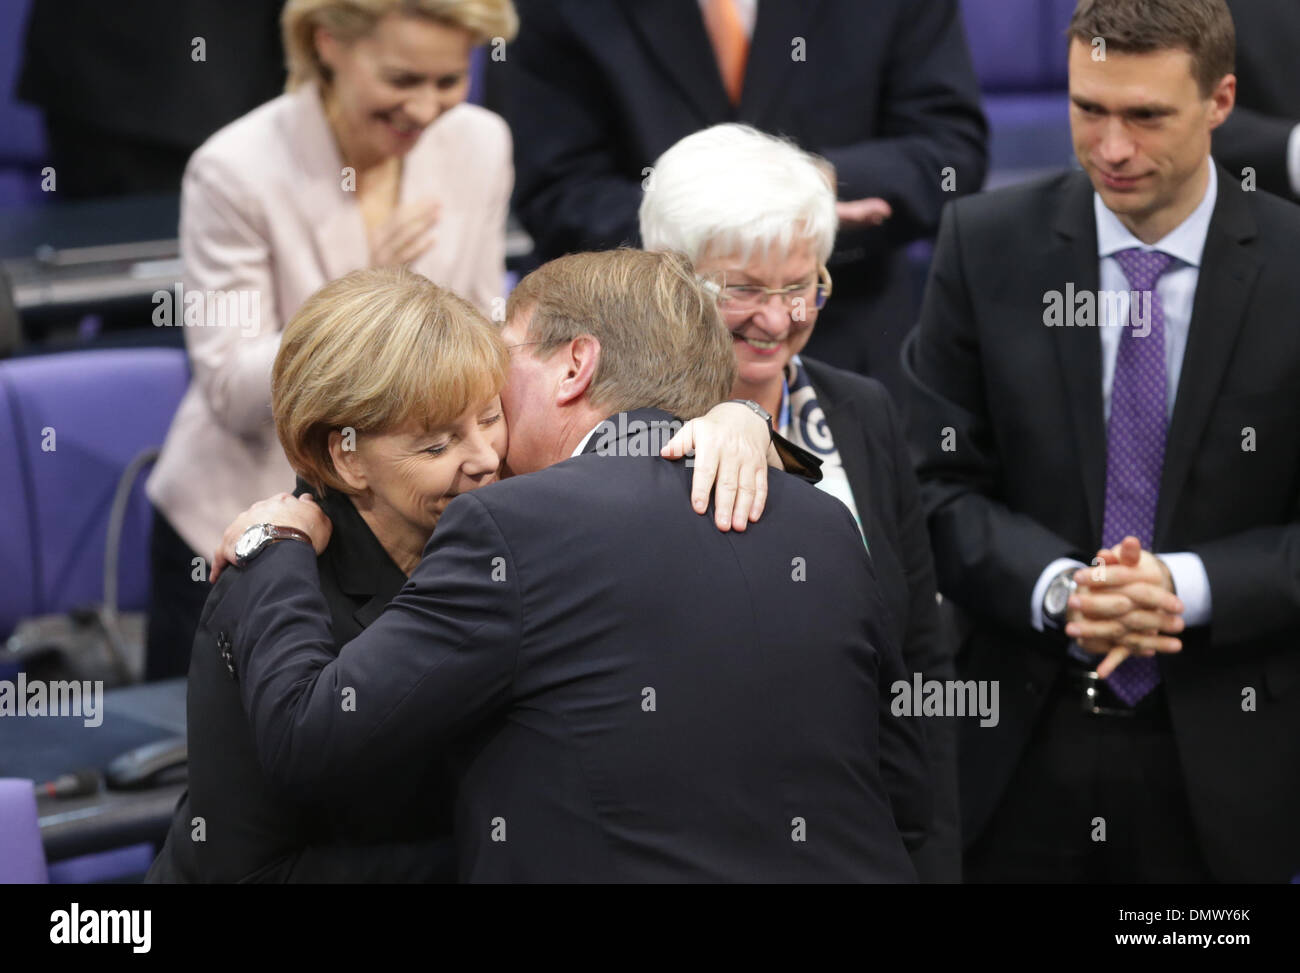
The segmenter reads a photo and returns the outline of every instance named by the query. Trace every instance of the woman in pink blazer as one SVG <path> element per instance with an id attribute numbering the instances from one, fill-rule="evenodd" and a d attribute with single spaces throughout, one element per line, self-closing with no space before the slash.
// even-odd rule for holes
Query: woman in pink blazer
<path id="1" fill-rule="evenodd" d="M 151 548 L 153 585 L 148 651 L 150 679 L 184 673 L 208 584 L 206 567 L 227 523 L 258 498 L 293 488 L 294 476 L 275 435 L 270 406 L 270 374 L 283 327 L 307 297 L 328 282 L 360 267 L 404 264 L 468 299 L 489 315 L 503 298 L 505 227 L 513 176 L 509 129 L 498 116 L 465 102 L 471 52 L 478 43 L 503 44 L 517 29 L 517 17 L 509 0 L 288 0 L 281 20 L 290 73 L 286 93 L 218 131 L 190 159 L 183 182 L 180 239 L 185 272 L 170 311 L 184 327 L 193 376 L 146 488 L 156 510 Z"/>

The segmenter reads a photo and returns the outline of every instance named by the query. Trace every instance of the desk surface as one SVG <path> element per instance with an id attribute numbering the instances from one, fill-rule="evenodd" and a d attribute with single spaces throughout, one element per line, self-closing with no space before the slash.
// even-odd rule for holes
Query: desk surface
<path id="1" fill-rule="evenodd" d="M 52 251 L 69 251 L 143 241 L 176 240 L 179 226 L 179 196 L 174 194 L 138 195 L 99 199 L 34 204 L 5 208 L 0 215 L 0 259 L 36 258 Z"/>
<path id="2" fill-rule="evenodd" d="M 103 719 L 99 726 L 88 726 L 78 717 L 7 717 L 0 720 L 0 776 L 44 781 L 83 768 L 101 771 L 113 759 L 131 749 L 166 738 L 185 735 L 186 680 L 176 679 L 106 691 L 103 700 Z M 47 859 L 53 861 L 143 841 L 161 842 L 184 784 L 174 784 L 142 791 L 117 792 L 101 787 L 97 793 L 75 798 L 38 798 L 38 812 Z"/>

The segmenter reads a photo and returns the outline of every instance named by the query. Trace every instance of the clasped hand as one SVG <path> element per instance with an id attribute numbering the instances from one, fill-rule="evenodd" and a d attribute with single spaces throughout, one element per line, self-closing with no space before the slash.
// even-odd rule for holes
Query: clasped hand
<path id="1" fill-rule="evenodd" d="M 1105 679 L 1129 656 L 1151 657 L 1157 652 L 1172 653 L 1182 650 L 1182 641 L 1174 636 L 1185 630 L 1184 605 L 1174 592 L 1172 577 L 1166 565 L 1152 553 L 1143 549 L 1139 540 L 1131 535 L 1113 548 L 1100 550 L 1091 567 L 1080 569 L 1073 577 L 1079 587 L 1069 600 L 1066 633 L 1087 652 L 1105 657 L 1097 668 L 1098 675 Z"/>

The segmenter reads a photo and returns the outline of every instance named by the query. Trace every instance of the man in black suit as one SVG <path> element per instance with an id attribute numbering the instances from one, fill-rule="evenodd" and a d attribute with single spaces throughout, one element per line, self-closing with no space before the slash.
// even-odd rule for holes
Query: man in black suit
<path id="1" fill-rule="evenodd" d="M 18 97 L 43 109 L 52 158 L 57 174 L 57 198 L 177 192 L 189 154 L 219 128 L 281 92 L 285 77 L 278 21 L 283 0 L 230 3 L 223 0 L 135 0 L 127 4 L 104 3 L 99 0 L 34 0 L 27 29 L 24 65 L 17 86 Z"/>
<path id="2" fill-rule="evenodd" d="M 837 290 L 808 352 L 823 361 L 878 378 L 899 395 L 898 348 L 916 313 L 902 245 L 934 233 L 943 201 L 981 188 L 986 168 L 986 128 L 956 0 L 803 0 L 752 4 L 724 0 L 740 17 L 742 60 L 732 77 L 710 13 L 714 1 L 684 0 L 618 0 L 602 4 L 574 0 L 523 0 L 519 38 L 506 54 L 506 110 L 515 136 L 516 208 L 544 260 L 569 252 L 638 243 L 637 212 L 643 190 L 652 186 L 651 166 L 661 153 L 692 131 L 732 120 L 786 136 L 830 161 L 836 176 L 842 226 L 829 266 Z"/>
<path id="3" fill-rule="evenodd" d="M 1238 101 L 1232 115 L 1214 134 L 1214 155 L 1241 181 L 1244 168 L 1253 169 L 1258 188 L 1300 202 L 1300 56 L 1300 5 L 1272 0 L 1228 0 L 1237 32 L 1236 75 L 1238 79 Z"/>
<path id="4" fill-rule="evenodd" d="M 656 457 L 673 418 L 728 396 L 736 364 L 715 306 L 680 255 L 621 251 L 563 258 L 530 275 L 512 295 L 504 334 L 513 354 L 503 405 L 511 429 L 507 464 L 517 476 L 451 501 L 412 579 L 379 619 L 334 657 L 310 548 L 293 540 L 257 554 L 209 617 L 209 627 L 225 632 L 263 763 L 272 782 L 305 798 L 363 774 L 374 754 L 449 752 L 459 783 L 455 827 L 462 878 L 481 881 L 916 880 L 901 833 L 923 839 L 931 812 L 919 721 L 889 715 L 889 694 L 903 670 L 857 525 L 843 503 L 786 474 L 772 473 L 764 517 L 742 534 L 722 533 L 684 507 L 691 470 Z M 304 501 L 283 501 L 269 516 L 319 537 L 323 524 Z"/>
<path id="5" fill-rule="evenodd" d="M 1071 119 L 1076 151 L 1084 170 L 958 202 L 946 211 L 919 326 L 904 351 L 912 395 L 912 431 L 941 589 L 973 623 L 957 666 L 966 678 L 1000 680 L 1003 713 L 996 728 L 964 728 L 960 767 L 968 878 L 978 881 L 1286 881 L 1300 866 L 1300 511 L 1296 505 L 1300 471 L 1300 331 L 1298 327 L 1300 210 L 1268 194 L 1248 191 L 1210 158 L 1211 133 L 1233 109 L 1232 25 L 1223 0 L 1083 0 L 1074 14 L 1069 52 Z"/>

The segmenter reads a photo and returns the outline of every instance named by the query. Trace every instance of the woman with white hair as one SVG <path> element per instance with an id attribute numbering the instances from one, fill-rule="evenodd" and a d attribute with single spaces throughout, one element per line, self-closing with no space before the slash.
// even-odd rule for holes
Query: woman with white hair
<path id="1" fill-rule="evenodd" d="M 771 414 L 775 431 L 822 459 L 820 488 L 842 500 L 861 526 L 906 665 L 924 678 L 951 679 L 953 666 L 952 641 L 943 635 L 936 597 L 935 575 L 918 485 L 895 408 L 880 382 L 800 356 L 832 291 L 827 265 L 837 226 L 835 196 L 821 160 L 782 140 L 743 125 L 723 123 L 677 141 L 655 163 L 640 210 L 640 229 L 645 248 L 681 250 L 716 290 L 723 318 L 732 335 L 739 368 L 733 396 L 754 400 Z M 905 835 L 923 881 L 956 881 L 959 874 L 954 739 L 949 727 L 934 721 L 929 746 L 934 775 L 935 815 L 928 835 Z"/>

